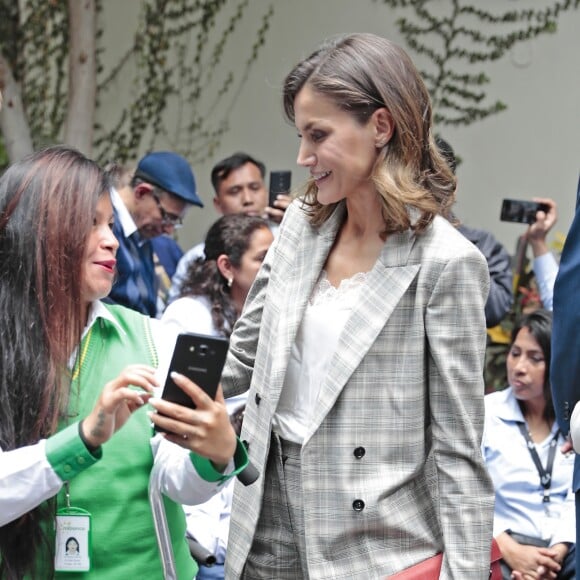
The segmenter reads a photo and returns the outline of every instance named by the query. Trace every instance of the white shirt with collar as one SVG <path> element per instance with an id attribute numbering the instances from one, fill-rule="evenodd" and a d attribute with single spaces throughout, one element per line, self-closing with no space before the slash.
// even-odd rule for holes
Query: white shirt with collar
<path id="1" fill-rule="evenodd" d="M 128 238 L 138 231 L 137 226 L 123 200 L 117 190 L 113 187 L 111 187 L 110 192 L 111 202 L 117 214 L 118 219 L 123 231 L 125 237 Z"/>
<path id="2" fill-rule="evenodd" d="M 482 452 L 495 488 L 494 537 L 507 530 L 539 538 L 550 539 L 550 545 L 562 542 L 575 543 L 575 508 L 572 481 L 574 459 L 573 454 L 561 454 L 560 447 L 566 441 L 560 433 L 553 468 L 549 504 L 543 503 L 543 488 L 540 483 L 540 477 L 527 447 L 527 443 L 518 426 L 518 422 L 525 422 L 522 412 L 512 390 L 508 388 L 485 396 L 485 424 L 482 445 Z M 555 420 L 550 434 L 543 442 L 534 444 L 542 464 L 546 468 L 551 441 L 559 429 Z M 546 514 L 546 507 L 550 513 L 550 518 Z"/>
<path id="3" fill-rule="evenodd" d="M 542 304 L 545 309 L 551 311 L 553 310 L 553 294 L 555 282 L 558 271 L 558 264 L 553 254 L 549 252 L 540 256 L 534 258 L 533 263 L 533 267 Z"/>

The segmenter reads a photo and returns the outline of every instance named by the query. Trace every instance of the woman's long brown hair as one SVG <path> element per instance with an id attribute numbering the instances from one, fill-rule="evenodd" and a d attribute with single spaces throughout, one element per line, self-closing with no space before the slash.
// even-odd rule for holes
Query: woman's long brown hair
<path id="1" fill-rule="evenodd" d="M 2 325 L 0 336 L 0 446 L 5 453 L 37 443 L 55 432 L 67 406 L 69 385 L 67 362 L 79 340 L 85 323 L 81 306 L 81 270 L 87 237 L 92 226 L 98 198 L 107 188 L 103 173 L 95 163 L 73 149 L 59 146 L 42 150 L 11 166 L 0 179 L 0 318 Z M 43 551 L 43 561 L 51 561 L 42 523 L 49 515 L 47 505 L 42 505 L 0 528 L 0 578 L 14 579 L 23 577 L 27 573 L 34 576 L 34 566 L 38 552 Z"/>

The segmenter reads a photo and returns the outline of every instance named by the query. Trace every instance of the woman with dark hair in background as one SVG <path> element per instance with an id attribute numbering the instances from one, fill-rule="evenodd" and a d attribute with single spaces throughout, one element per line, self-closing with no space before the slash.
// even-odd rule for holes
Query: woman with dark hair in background
<path id="1" fill-rule="evenodd" d="M 117 241 L 112 232 L 113 214 L 107 181 L 99 167 L 77 151 L 64 147 L 51 147 L 10 166 L 0 181 L 0 381 L 0 577 L 9 580 L 24 578 L 72 578 L 75 571 L 88 579 L 136 578 L 156 580 L 163 577 L 193 578 L 197 569 L 184 538 L 185 520 L 180 504 L 205 501 L 215 493 L 237 446 L 221 394 L 215 403 L 187 378 L 175 374 L 174 380 L 196 403 L 195 411 L 160 400 L 150 402 L 162 414 L 148 413 L 146 403 L 159 383 L 153 367 L 169 358 L 172 339 L 160 336 L 160 322 L 123 307 L 104 305 L 100 300 L 109 294 L 115 273 Z M 70 559 L 61 566 L 54 547 L 63 545 L 71 529 L 84 547 L 92 537 L 92 556 Z M 71 520 L 80 513 L 91 515 L 90 531 L 84 518 L 73 529 L 66 523 L 55 532 L 55 512 Z M 152 438 L 151 420 L 169 433 Z"/>
<path id="2" fill-rule="evenodd" d="M 523 317 L 519 324 L 514 328 L 506 362 L 509 387 L 485 397 L 486 414 L 482 451 L 495 487 L 494 535 L 502 551 L 502 571 L 504 579 L 553 578 L 568 580 L 575 578 L 575 519 L 574 496 L 572 490 L 573 454 L 564 455 L 559 450 L 566 440 L 556 424 L 549 379 L 552 321 L 551 312 L 538 310 Z"/>
<path id="3" fill-rule="evenodd" d="M 243 214 L 230 214 L 220 218 L 209 228 L 205 241 L 205 258 L 199 258 L 190 265 L 181 289 L 180 297 L 168 306 L 162 317 L 163 324 L 173 332 L 190 332 L 229 337 L 235 323 L 241 312 L 251 286 L 273 240 L 273 236 L 266 221 L 262 218 Z"/>

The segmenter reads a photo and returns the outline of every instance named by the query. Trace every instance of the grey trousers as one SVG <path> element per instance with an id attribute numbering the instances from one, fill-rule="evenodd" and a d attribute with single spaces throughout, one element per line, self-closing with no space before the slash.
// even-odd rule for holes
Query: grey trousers
<path id="1" fill-rule="evenodd" d="M 308 580 L 308 573 L 306 561 L 306 549 L 301 476 L 300 445 L 280 439 L 277 435 L 272 434 L 272 438 L 265 476 L 262 506 L 252 546 L 242 576 L 246 580 L 268 579 L 285 580 Z"/>

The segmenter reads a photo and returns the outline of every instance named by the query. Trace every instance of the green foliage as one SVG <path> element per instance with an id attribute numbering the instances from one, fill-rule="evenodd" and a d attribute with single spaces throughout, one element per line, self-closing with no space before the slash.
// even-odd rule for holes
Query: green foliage
<path id="1" fill-rule="evenodd" d="M 12 0 L 0 0 L 0 12 L 3 16 L 0 20 L 0 50 L 10 65 L 15 79 L 22 88 L 22 96 L 35 148 L 57 141 L 63 122 L 67 102 L 65 89 L 68 39 L 68 15 L 67 2 L 63 0 L 23 0 L 19 3 Z"/>
<path id="2" fill-rule="evenodd" d="M 173 149 L 195 162 L 212 156 L 228 126 L 228 120 L 232 104 L 246 81 L 252 65 L 258 58 L 259 50 L 264 44 L 274 9 L 268 5 L 257 24 L 256 36 L 244 69 L 236 74 L 223 68 L 227 48 L 234 50 L 235 33 L 247 11 L 249 0 L 239 0 L 236 5 L 230 0 L 150 0 L 144 2 L 139 27 L 131 51 L 118 68 L 101 83 L 100 89 L 104 90 L 110 82 L 123 73 L 127 63 L 133 59 L 136 65 L 137 74 L 131 85 L 134 98 L 130 106 L 122 110 L 112 129 L 105 131 L 99 126 L 100 134 L 95 143 L 99 159 L 112 158 L 124 162 L 134 157 L 139 148 L 151 149 L 156 139 L 161 135 L 170 142 Z M 170 131 L 167 116 L 168 110 L 178 113 L 174 131 Z"/>
<path id="3" fill-rule="evenodd" d="M 228 117 L 235 99 L 243 87 L 265 41 L 274 9 L 266 4 L 255 26 L 255 34 L 245 66 L 235 71 L 224 69 L 228 54 L 239 50 L 235 36 L 243 19 L 247 16 L 249 0 L 141 0 L 139 21 L 129 51 L 119 56 L 115 65 L 104 71 L 102 63 L 101 29 L 97 33 L 97 109 L 106 94 L 115 94 L 119 82 L 130 85 L 130 98 L 125 102 L 119 103 L 117 117 L 95 127 L 94 157 L 102 161 L 109 159 L 125 162 L 154 147 L 157 138 L 163 138 L 193 163 L 211 156 L 228 127 Z M 0 0 L 0 51 L 7 60 L 22 91 L 23 103 L 35 148 L 61 140 L 67 104 L 68 60 L 68 12 L 66 0 Z M 96 0 L 98 26 L 102 28 L 103 0 Z M 174 130 L 169 129 L 168 110 L 178 115 Z"/>
<path id="4" fill-rule="evenodd" d="M 502 101 L 488 102 L 485 87 L 490 81 L 485 71 L 476 69 L 500 58 L 517 43 L 524 42 L 546 33 L 555 33 L 558 17 L 566 10 L 579 8 L 580 0 L 564 0 L 553 2 L 549 7 L 518 10 L 508 10 L 498 15 L 480 7 L 483 2 L 463 2 L 455 0 L 380 0 L 389 7 L 409 10 L 412 16 L 399 18 L 396 23 L 408 46 L 431 62 L 428 70 L 421 71 L 430 92 L 434 108 L 434 122 L 439 125 L 467 125 L 505 110 L 506 106 Z"/>

